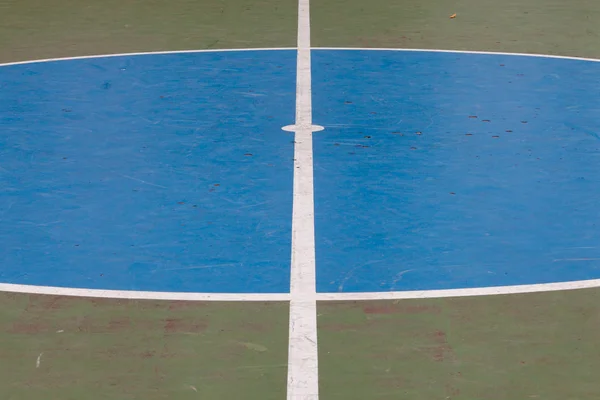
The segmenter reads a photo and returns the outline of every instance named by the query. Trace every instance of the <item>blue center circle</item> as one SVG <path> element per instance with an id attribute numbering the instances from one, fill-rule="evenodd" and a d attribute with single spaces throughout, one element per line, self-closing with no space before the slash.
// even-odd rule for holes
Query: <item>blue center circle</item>
<path id="1" fill-rule="evenodd" d="M 1 65 L 0 134 L 0 283 L 102 289 L 177 292 L 270 293 L 289 292 L 293 191 L 294 135 L 280 128 L 294 124 L 296 92 L 296 50 L 256 50 L 127 55 Z M 558 282 L 600 278 L 600 246 L 598 242 L 600 183 L 600 63 L 589 60 L 497 54 L 423 51 L 316 50 L 312 54 L 313 123 L 326 128 L 313 134 L 317 287 L 319 292 L 345 292 L 449 289 Z"/>

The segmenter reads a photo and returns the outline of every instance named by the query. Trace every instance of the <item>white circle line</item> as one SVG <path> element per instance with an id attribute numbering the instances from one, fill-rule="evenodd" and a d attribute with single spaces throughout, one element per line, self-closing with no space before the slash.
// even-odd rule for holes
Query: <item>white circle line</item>
<path id="1" fill-rule="evenodd" d="M 67 57 L 27 60 L 4 63 L 0 63 L 0 67 L 18 65 L 64 61 L 90 59 L 154 55 L 184 54 L 203 53 L 232 52 L 271 51 L 296 51 L 297 47 L 283 47 L 279 48 L 244 48 L 222 49 L 179 50 L 171 51 L 158 51 L 104 54 Z M 322 51 L 373 51 L 408 52 L 424 52 L 443 53 L 466 54 L 499 55 L 560 59 L 584 61 L 595 62 L 600 62 L 600 59 L 569 56 L 552 55 L 546 54 L 479 51 L 461 50 L 431 49 L 391 48 L 362 48 L 340 47 L 312 47 L 311 50 Z"/>
<path id="2" fill-rule="evenodd" d="M 288 293 L 206 293 L 184 292 L 159 292 L 147 291 L 91 289 L 13 284 L 0 283 L 0 292 L 95 298 L 104 298 L 138 300 L 206 301 L 215 301 L 224 302 L 239 301 L 266 302 L 289 301 L 292 296 Z M 600 287 L 600 279 L 585 280 L 524 285 L 436 290 L 377 292 L 355 292 L 315 293 L 315 301 L 356 301 L 379 300 L 422 299 L 435 298 L 468 297 L 499 295 L 537 293 L 543 292 L 588 289 Z"/>
<path id="3" fill-rule="evenodd" d="M 0 283 L 0 292 L 64 296 L 77 297 L 141 300 L 169 300 L 192 301 L 254 301 L 258 302 L 271 301 L 289 301 L 291 295 L 287 293 L 204 293 L 182 292 L 156 292 L 150 291 L 116 290 L 90 289 L 62 287 L 42 286 Z"/>
<path id="4" fill-rule="evenodd" d="M 296 47 L 288 47 L 286 48 L 249 48 L 227 49 L 210 49 L 188 50 L 162 51 L 141 52 L 121 53 L 107 54 L 89 55 L 66 57 L 16 61 L 17 62 L 0 63 L 0 67 L 18 65 L 41 63 L 89 59 L 95 59 L 136 56 L 157 55 L 182 54 L 205 53 L 230 52 L 272 51 L 296 51 Z"/>
<path id="5" fill-rule="evenodd" d="M 503 52 L 483 51 L 434 49 L 423 49 L 401 48 L 358 48 L 336 47 L 316 47 L 311 50 L 324 51 L 322 50 L 337 51 L 379 51 L 402 52 L 423 52 L 442 53 L 465 54 L 497 55 L 543 58 L 560 59 L 596 62 L 600 62 L 600 59 L 570 56 L 553 55 L 537 53 L 525 53 Z"/>
<path id="6" fill-rule="evenodd" d="M 317 293 L 317 301 L 346 301 L 369 300 L 386 300 L 409 299 L 441 298 L 458 297 L 465 297 L 498 295 L 519 294 L 586 289 L 600 287 L 600 279 L 592 279 L 588 280 L 571 281 L 540 284 L 520 285 L 491 287 L 469 288 L 438 290 L 404 291 L 386 292 L 356 292 L 334 293 Z"/>

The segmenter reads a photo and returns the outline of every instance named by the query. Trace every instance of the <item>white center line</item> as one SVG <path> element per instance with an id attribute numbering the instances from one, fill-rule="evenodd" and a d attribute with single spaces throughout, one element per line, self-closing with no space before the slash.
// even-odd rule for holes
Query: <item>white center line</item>
<path id="1" fill-rule="evenodd" d="M 318 349 L 317 340 L 315 251 L 314 220 L 313 165 L 312 132 L 322 130 L 322 127 L 312 125 L 310 25 L 309 0 L 299 0 L 298 17 L 297 80 L 296 95 L 296 124 L 282 128 L 295 133 L 294 176 L 293 196 L 292 243 L 290 294 L 291 294 L 290 307 L 287 396 L 287 400 L 318 400 Z"/>

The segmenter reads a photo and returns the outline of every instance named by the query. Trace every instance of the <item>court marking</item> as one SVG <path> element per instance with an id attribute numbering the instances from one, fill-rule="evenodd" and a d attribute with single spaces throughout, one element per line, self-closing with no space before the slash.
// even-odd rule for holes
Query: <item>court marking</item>
<path id="1" fill-rule="evenodd" d="M 268 301 L 272 302 L 283 301 L 290 301 L 290 293 L 220 293 L 166 292 L 144 291 L 89 289 L 62 287 L 13 284 L 0 283 L 0 292 L 48 295 L 78 297 L 141 300 L 199 301 L 250 301 L 261 302 Z"/>
<path id="2" fill-rule="evenodd" d="M 600 287 L 600 278 L 590 280 L 572 281 L 538 284 L 438 290 L 378 292 L 326 293 L 304 293 L 302 297 L 308 301 L 344 301 L 414 299 L 477 296 L 532 293 L 539 292 L 583 289 Z M 133 291 L 71 288 L 0 283 L 0 292 L 5 292 L 83 297 L 126 299 L 202 301 L 290 301 L 293 296 L 289 293 L 209 293 Z M 375 51 L 416 52 L 498 55 L 530 57 L 595 62 L 600 62 L 600 59 L 542 54 L 458 50 L 426 49 L 378 48 L 357 48 L 313 47 L 306 46 L 305 50 L 310 60 L 310 50 Z M 0 63 L 0 67 L 5 66 L 87 59 L 150 55 L 225 52 L 239 52 L 281 50 L 299 50 L 299 48 L 289 47 L 284 48 L 222 49 L 190 50 L 126 53 L 121 53 L 32 60 L 4 63 Z M 303 127 L 320 128 L 309 124 Z M 300 127 L 298 123 L 293 128 Z"/>
<path id="3" fill-rule="evenodd" d="M 318 352 L 317 335 L 316 272 L 313 165 L 313 151 L 312 132 L 323 128 L 312 126 L 312 96 L 310 30 L 310 9 L 309 0 L 298 0 L 298 7 L 296 111 L 295 125 L 281 128 L 287 131 L 294 131 L 294 160 L 291 258 L 290 287 L 291 296 L 289 314 L 287 400 L 317 400 L 319 396 Z"/>
<path id="4" fill-rule="evenodd" d="M 316 294 L 317 301 L 348 301 L 371 300 L 389 300 L 412 299 L 484 296 L 497 295 L 520 294 L 584 289 L 600 287 L 600 279 L 535 284 L 490 287 L 447 289 L 441 290 L 406 291 L 372 292 L 321 293 Z"/>
<path id="5" fill-rule="evenodd" d="M 297 50 L 293 47 L 291 48 L 251 48 L 229 49 L 211 49 L 189 50 L 164 51 L 146 52 L 119 53 L 79 56 L 30 60 L 4 63 L 0 63 L 0 67 L 7 66 L 41 63 L 55 62 L 76 60 L 80 60 L 102 58 L 110 58 L 136 56 L 157 55 L 182 54 L 207 53 L 228 52 L 241 52 L 266 51 Z"/>
<path id="6" fill-rule="evenodd" d="M 46 286 L 25 285 L 0 283 L 0 292 L 78 297 L 138 300 L 206 301 L 224 302 L 235 301 L 269 302 L 290 301 L 292 297 L 290 293 L 212 293 L 190 292 L 161 292 L 117 290 L 88 289 Z M 322 301 L 351 301 L 416 299 L 466 297 L 533 293 L 587 289 L 600 287 L 600 279 L 585 280 L 539 284 L 454 289 L 411 291 L 370 292 L 344 292 L 316 293 L 303 297 L 307 300 Z"/>
<path id="7" fill-rule="evenodd" d="M 211 49 L 189 50 L 164 51 L 144 52 L 103 54 L 79 56 L 28 60 L 4 63 L 0 63 L 0 67 L 18 65 L 76 60 L 102 58 L 108 58 L 134 56 L 157 55 L 182 54 L 203 53 L 232 52 L 273 51 L 281 51 L 292 50 L 297 51 L 298 47 L 284 47 L 282 48 L 250 48 L 228 49 Z M 600 62 L 600 59 L 557 55 L 530 53 L 498 52 L 480 51 L 441 49 L 423 49 L 401 48 L 367 48 L 335 47 L 310 47 L 310 50 L 319 51 L 381 51 L 408 52 L 427 52 L 444 53 L 467 54 L 498 55 L 561 59 L 596 62 Z"/>
<path id="8" fill-rule="evenodd" d="M 449 53 L 454 54 L 470 54 L 493 55 L 518 56 L 526 57 L 559 59 L 585 61 L 596 62 L 600 62 L 600 59 L 568 56 L 551 55 L 547 54 L 525 53 L 501 52 L 478 51 L 462 50 L 430 49 L 395 48 L 356 48 L 338 47 L 340 48 L 332 47 L 317 47 L 311 49 L 318 51 L 326 50 L 333 51 L 347 51 L 351 50 L 362 51 L 384 51 L 417 52 Z"/>

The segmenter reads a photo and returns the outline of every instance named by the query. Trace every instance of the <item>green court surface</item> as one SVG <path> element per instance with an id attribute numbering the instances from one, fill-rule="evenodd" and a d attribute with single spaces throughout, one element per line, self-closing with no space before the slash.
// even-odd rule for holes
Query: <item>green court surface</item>
<path id="1" fill-rule="evenodd" d="M 519 0 L 497 1 L 459 0 L 450 2 L 441 0 L 409 1 L 390 2 L 385 0 L 375 0 L 368 2 L 333 0 L 317 0 L 311 3 L 312 17 L 312 46 L 320 47 L 419 48 L 547 54 L 595 58 L 600 56 L 600 4 L 592 0 L 578 0 L 566 2 L 561 0 Z M 456 18 L 448 18 L 455 13 Z"/>
<path id="2" fill-rule="evenodd" d="M 491 400 L 518 399 L 592 399 L 600 396 L 600 388 L 594 374 L 600 367 L 600 351 L 597 345 L 597 334 L 600 324 L 598 309 L 600 294 L 598 290 L 569 291 L 470 298 L 321 303 L 319 307 L 320 381 L 322 399 L 487 399 Z"/>
<path id="3" fill-rule="evenodd" d="M 318 303 L 319 399 L 502 400 L 600 400 L 600 384 L 596 376 L 600 366 L 600 352 L 596 333 L 600 330 L 600 289 L 590 289 L 528 294 L 435 299 L 371 301 L 322 301 Z M 285 399 L 286 393 L 289 303 L 285 302 L 183 302 L 76 298 L 42 295 L 1 293 L 0 298 L 0 400 L 127 399 Z M 296 47 L 298 2 L 292 0 L 133 0 L 0 0 L 0 62 L 114 53 L 206 49 Z M 312 46 L 317 47 L 444 49 L 533 53 L 600 58 L 600 1 L 518 0 L 397 1 L 315 0 L 311 2 Z"/>
<path id="4" fill-rule="evenodd" d="M 61 0 L 3 0 L 0 4 L 0 62 L 88 55 L 139 52 L 206 49 L 277 47 L 294 47 L 296 40 L 297 3 L 293 1 L 254 0 L 214 1 L 174 0 L 170 1 L 146 0 L 125 1 Z"/>
<path id="5" fill-rule="evenodd" d="M 274 302 L 264 303 L 170 302 L 76 298 L 68 297 L 13 294 L 1 294 L 0 299 L 0 319 L 2 326 L 0 333 L 0 394 L 3 399 L 165 399 L 234 399 L 241 393 L 252 399 L 278 399 L 285 396 L 288 304 Z"/>

